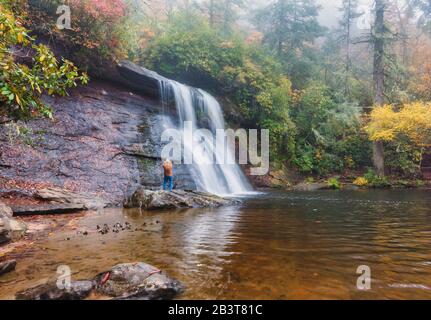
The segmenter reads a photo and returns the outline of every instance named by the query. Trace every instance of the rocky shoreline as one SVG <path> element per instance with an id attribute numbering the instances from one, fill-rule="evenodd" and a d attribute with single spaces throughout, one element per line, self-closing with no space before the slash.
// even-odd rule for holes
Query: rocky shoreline
<path id="1" fill-rule="evenodd" d="M 52 223 L 59 214 L 69 216 L 70 222 L 83 216 L 86 211 L 96 211 L 115 206 L 114 204 L 95 194 L 85 193 L 87 194 L 56 188 L 45 188 L 30 194 L 21 195 L 20 197 L 12 196 L 0 198 L 0 276 L 15 269 L 17 252 L 31 245 L 33 241 L 41 239 L 65 224 Z M 156 210 L 190 208 L 211 208 L 241 204 L 238 200 L 224 198 L 201 192 L 177 190 L 171 192 L 146 190 L 143 186 L 135 192 L 131 198 L 125 201 L 124 208 L 138 208 L 142 210 Z M 108 226 L 100 227 L 97 231 L 103 235 L 104 227 L 107 233 L 111 230 Z M 122 226 L 118 227 L 113 226 L 112 231 L 127 228 Z M 10 260 L 9 256 L 15 258 Z"/>

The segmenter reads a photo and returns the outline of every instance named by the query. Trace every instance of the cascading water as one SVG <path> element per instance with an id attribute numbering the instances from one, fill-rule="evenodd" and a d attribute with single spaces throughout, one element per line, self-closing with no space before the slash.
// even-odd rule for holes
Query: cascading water
<path id="1" fill-rule="evenodd" d="M 183 138 L 183 147 L 185 150 L 193 153 L 193 162 L 190 166 L 190 170 L 195 178 L 197 186 L 199 190 L 219 195 L 244 194 L 252 192 L 252 188 L 247 179 L 237 164 L 227 164 L 234 162 L 224 161 L 219 161 L 224 157 L 226 158 L 222 160 L 234 159 L 234 156 L 229 148 L 222 150 L 215 142 L 215 138 L 212 142 L 202 135 L 196 139 L 191 139 Z M 184 130 L 184 122 L 191 122 L 193 133 L 200 129 L 207 129 L 215 136 L 218 129 L 225 129 L 225 124 L 224 119 L 220 105 L 215 98 L 203 90 L 192 88 L 172 80 L 164 79 L 160 81 L 160 88 L 162 100 L 162 104 L 165 106 L 170 99 L 174 99 L 178 115 L 177 127 L 171 129 Z M 166 127 L 172 126 L 172 122 L 170 122 Z"/>

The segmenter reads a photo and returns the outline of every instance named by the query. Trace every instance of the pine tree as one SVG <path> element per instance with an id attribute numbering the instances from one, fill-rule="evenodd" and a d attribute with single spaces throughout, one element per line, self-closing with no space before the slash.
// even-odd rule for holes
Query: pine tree
<path id="1" fill-rule="evenodd" d="M 345 82 L 344 81 L 345 89 L 345 94 L 349 96 L 350 89 L 349 85 L 350 81 L 349 81 L 351 70 L 352 63 L 351 56 L 351 48 L 353 35 L 352 34 L 352 28 L 353 22 L 363 14 L 358 11 L 358 0 L 343 0 L 340 10 L 342 13 L 342 17 L 339 23 L 340 29 L 340 41 L 345 43 L 345 60 L 344 64 Z"/>
<path id="2" fill-rule="evenodd" d="M 317 20 L 320 7 L 316 4 L 314 0 L 276 0 L 259 11 L 255 17 L 255 22 L 257 26 L 264 34 L 264 42 L 270 47 L 275 50 L 280 58 L 289 50 L 303 49 L 305 43 L 312 43 L 315 39 L 323 34 L 324 29 Z"/>

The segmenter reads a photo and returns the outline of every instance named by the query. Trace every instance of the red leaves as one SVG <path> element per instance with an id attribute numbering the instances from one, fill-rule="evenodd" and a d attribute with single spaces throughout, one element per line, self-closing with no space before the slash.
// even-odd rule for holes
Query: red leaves
<path id="1" fill-rule="evenodd" d="M 112 0 L 108 1 L 104 0 L 71 0 L 70 3 L 72 7 L 77 7 L 83 10 L 87 14 L 93 18 L 99 20 L 108 20 L 114 22 L 120 19 L 125 16 L 127 7 L 122 0 Z"/>

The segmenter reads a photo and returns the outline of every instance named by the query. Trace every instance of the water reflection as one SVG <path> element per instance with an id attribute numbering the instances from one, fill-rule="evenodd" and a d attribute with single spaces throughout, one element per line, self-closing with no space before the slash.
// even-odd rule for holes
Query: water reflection
<path id="1" fill-rule="evenodd" d="M 418 191 L 374 191 L 367 192 L 270 193 L 248 200 L 243 207 L 203 210 L 199 209 L 153 213 L 136 210 L 106 210 L 99 214 L 90 214 L 80 221 L 78 230 L 89 229 L 89 236 L 78 235 L 76 230 L 67 229 L 37 244 L 19 262 L 17 272 L 0 278 L 0 298 L 12 298 L 17 290 L 38 284 L 53 276 L 59 263 L 70 265 L 76 278 L 88 278 L 120 262 L 144 261 L 163 269 L 183 282 L 187 289 L 180 299 L 205 299 L 209 298 L 230 299 L 362 299 L 386 298 L 431 299 L 431 193 Z M 372 290 L 360 291 L 356 287 L 358 265 L 370 266 L 372 274 Z M 133 230 L 102 236 L 96 232 L 96 226 L 105 223 L 110 224 L 130 222 Z"/>

